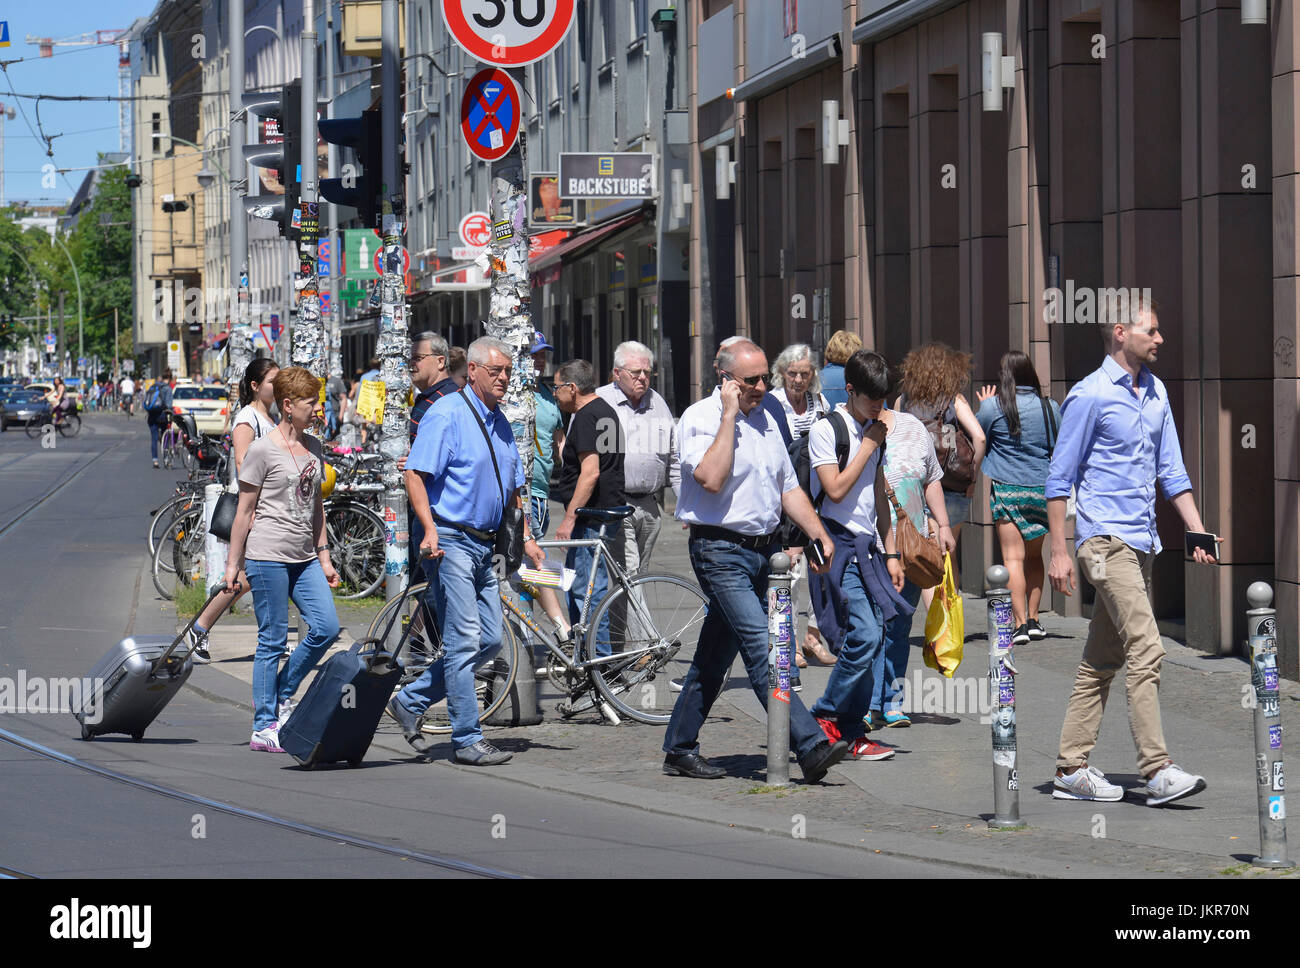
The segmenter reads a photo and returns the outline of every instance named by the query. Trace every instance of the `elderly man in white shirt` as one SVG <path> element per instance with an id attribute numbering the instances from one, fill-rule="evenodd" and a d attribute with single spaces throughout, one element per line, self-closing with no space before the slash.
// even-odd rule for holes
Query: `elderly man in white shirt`
<path id="1" fill-rule="evenodd" d="M 694 657 L 672 713 L 664 743 L 664 773 L 699 778 L 718 778 L 726 771 L 709 763 L 699 752 L 698 734 L 738 651 L 743 655 L 751 685 L 765 708 L 768 698 L 768 637 L 765 601 L 769 557 L 781 549 L 777 531 L 782 509 L 814 540 L 820 540 L 829 557 L 819 572 L 829 567 L 832 545 L 809 499 L 799 485 L 785 445 L 774 419 L 760 404 L 767 389 L 768 364 L 759 346 L 746 341 L 726 347 L 717 356 L 721 387 L 686 410 L 677 428 L 682 474 L 676 517 L 690 526 L 689 550 L 693 569 L 709 603 Z M 808 783 L 816 783 L 847 753 L 845 741 L 830 743 L 797 694 L 790 693 L 790 740 Z"/>
<path id="2" fill-rule="evenodd" d="M 655 358 L 649 348 L 635 340 L 619 344 L 614 351 L 614 381 L 597 389 L 596 393 L 613 407 L 619 419 L 626 444 L 624 470 L 626 503 L 636 509 L 623 522 L 624 568 L 631 576 L 647 567 L 660 531 L 664 486 L 671 486 L 676 494 L 680 493 L 680 472 L 675 440 L 675 420 L 663 397 L 649 386 Z"/>

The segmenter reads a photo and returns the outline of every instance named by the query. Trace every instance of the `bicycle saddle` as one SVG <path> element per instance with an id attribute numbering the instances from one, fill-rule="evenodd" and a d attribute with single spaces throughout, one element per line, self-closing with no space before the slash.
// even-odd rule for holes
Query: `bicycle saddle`
<path id="1" fill-rule="evenodd" d="M 588 518 L 607 523 L 621 520 L 632 514 L 635 509 L 630 505 L 622 505 L 605 509 L 581 508 L 576 511 L 576 516 Z"/>

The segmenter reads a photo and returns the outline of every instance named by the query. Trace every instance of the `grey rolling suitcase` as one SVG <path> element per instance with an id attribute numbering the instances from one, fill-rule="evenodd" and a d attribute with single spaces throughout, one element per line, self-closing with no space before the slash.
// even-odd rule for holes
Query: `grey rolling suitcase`
<path id="1" fill-rule="evenodd" d="M 140 741 L 145 731 L 190 676 L 193 666 L 191 654 L 177 655 L 176 650 L 206 606 L 207 602 L 174 638 L 162 635 L 139 635 L 126 638 L 116 643 L 86 677 L 91 688 L 82 696 L 80 708 L 72 710 L 81 725 L 81 738 L 87 741 L 98 735 L 113 733 L 128 733 L 134 741 Z M 220 583 L 208 599 L 209 603 L 226 589 L 225 583 Z"/>

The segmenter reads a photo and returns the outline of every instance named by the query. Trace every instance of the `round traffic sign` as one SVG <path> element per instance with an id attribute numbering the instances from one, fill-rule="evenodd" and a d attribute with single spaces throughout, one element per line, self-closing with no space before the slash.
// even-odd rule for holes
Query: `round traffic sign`
<path id="1" fill-rule="evenodd" d="M 376 273 L 380 275 L 384 274 L 383 258 L 385 250 L 381 245 L 376 252 L 373 261 L 373 265 Z M 410 263 L 409 251 L 404 247 L 399 247 L 402 265 L 401 273 L 404 275 L 409 271 Z"/>
<path id="2" fill-rule="evenodd" d="M 461 220 L 459 228 L 459 235 L 465 246 L 473 248 L 484 248 L 491 242 L 491 221 L 488 213 L 476 211 L 468 214 Z"/>
<path id="3" fill-rule="evenodd" d="M 515 84 L 505 72 L 496 68 L 489 68 L 477 73 L 466 86 L 461 105 L 461 131 L 471 152 L 488 163 L 505 156 L 511 149 L 518 136 L 521 113 L 521 102 Z"/>
<path id="4" fill-rule="evenodd" d="M 576 0 L 444 0 L 442 6 L 445 23 L 456 42 L 472 56 L 483 62 L 499 66 L 522 66 L 543 58 L 562 42 L 573 23 Z"/>

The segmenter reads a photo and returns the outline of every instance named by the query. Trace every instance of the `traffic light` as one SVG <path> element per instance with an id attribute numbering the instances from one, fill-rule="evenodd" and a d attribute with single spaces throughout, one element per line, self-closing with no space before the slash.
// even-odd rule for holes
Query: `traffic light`
<path id="1" fill-rule="evenodd" d="M 300 236 L 293 224 L 293 213 L 299 204 L 300 188 L 301 142 L 300 134 L 301 81 L 294 81 L 277 92 L 260 92 L 243 96 L 243 107 L 262 119 L 262 143 L 243 146 L 243 159 L 257 167 L 276 170 L 284 189 L 284 195 L 263 194 L 245 197 L 244 206 L 247 214 L 276 222 L 283 237 L 294 241 Z"/>
<path id="2" fill-rule="evenodd" d="M 382 145 L 381 130 L 381 115 L 379 109 L 368 109 L 359 117 L 320 120 L 318 124 L 321 136 L 327 142 L 353 148 L 362 172 L 348 171 L 349 165 L 344 165 L 344 177 L 323 179 L 320 184 L 321 197 L 334 204 L 351 206 L 356 209 L 364 226 L 370 228 L 379 227 L 379 214 L 381 210 Z"/>

